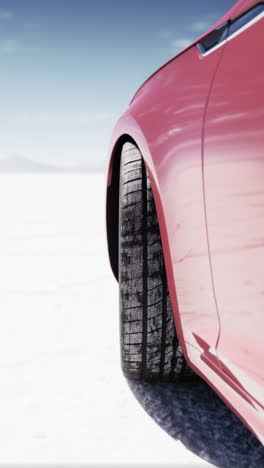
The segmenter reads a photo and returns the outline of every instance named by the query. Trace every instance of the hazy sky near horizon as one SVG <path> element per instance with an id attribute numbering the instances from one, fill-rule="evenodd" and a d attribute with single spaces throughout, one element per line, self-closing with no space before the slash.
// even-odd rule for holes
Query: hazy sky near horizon
<path id="1" fill-rule="evenodd" d="M 168 0 L 123 1 L 117 0 L 0 0 L 0 50 L 1 72 L 0 141 L 0 158 L 24 157 L 40 163 L 62 166 L 75 166 L 84 165 L 94 167 L 103 166 L 111 133 L 115 121 L 126 108 L 132 96 L 140 84 L 157 68 L 198 36 L 224 14 L 235 2 L 231 0 L 190 0 L 186 1 Z"/>

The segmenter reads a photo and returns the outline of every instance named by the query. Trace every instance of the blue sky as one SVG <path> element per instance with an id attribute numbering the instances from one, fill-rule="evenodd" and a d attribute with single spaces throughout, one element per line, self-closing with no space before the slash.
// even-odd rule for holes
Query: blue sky
<path id="1" fill-rule="evenodd" d="M 153 71 L 183 48 L 217 20 L 234 4 L 234 0 L 191 0 L 187 1 L 157 0 L 134 1 L 106 0 L 0 0 L 1 103 L 0 110 L 0 158 L 24 157 L 40 163 L 71 167 L 82 165 L 97 167 L 103 165 L 112 128 L 116 119 L 124 111 L 137 88 Z"/>

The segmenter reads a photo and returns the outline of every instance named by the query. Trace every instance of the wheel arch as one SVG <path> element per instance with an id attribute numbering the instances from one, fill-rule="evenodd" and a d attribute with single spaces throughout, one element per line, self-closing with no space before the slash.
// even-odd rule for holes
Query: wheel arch
<path id="1" fill-rule="evenodd" d="M 162 209 L 159 197 L 159 191 L 157 185 L 157 180 L 152 158 L 147 145 L 143 139 L 132 137 L 130 133 L 124 133 L 118 137 L 114 144 L 110 153 L 110 160 L 108 169 L 106 203 L 106 225 L 107 235 L 108 253 L 112 271 L 117 281 L 118 281 L 118 240 L 119 218 L 119 194 L 120 172 L 120 164 L 122 148 L 125 143 L 129 142 L 135 145 L 139 150 L 141 154 L 148 171 L 153 192 L 156 206 L 159 225 L 160 227 L 160 213 Z"/>
<path id="2" fill-rule="evenodd" d="M 189 365 L 191 365 L 191 361 L 188 354 L 186 344 L 184 338 L 177 297 L 176 286 L 174 280 L 173 267 L 166 224 L 165 216 L 156 169 L 152 157 L 150 150 L 143 133 L 137 127 L 135 132 L 129 125 L 130 132 L 121 132 L 119 128 L 117 134 L 115 129 L 110 152 L 107 183 L 106 215 L 107 231 L 108 250 L 111 267 L 115 277 L 118 282 L 118 253 L 119 205 L 119 194 L 120 164 L 121 154 L 124 143 L 130 142 L 136 145 L 140 151 L 147 168 L 153 193 L 157 214 L 161 237 L 169 290 L 172 303 L 175 324 L 179 341 L 183 349 L 185 357 Z M 123 125 L 121 127 L 123 131 Z"/>
<path id="3" fill-rule="evenodd" d="M 108 172 L 108 182 L 106 198 L 106 219 L 107 239 L 109 259 L 112 271 L 117 281 L 118 281 L 118 240 L 119 218 L 119 193 L 120 171 L 120 164 L 122 148 L 126 142 L 130 142 L 138 146 L 131 136 L 127 134 L 123 134 L 117 140 L 112 150 Z"/>
<path id="4" fill-rule="evenodd" d="M 119 134 L 114 143 L 110 152 L 107 183 L 106 214 L 107 237 L 108 249 L 110 264 L 114 275 L 118 282 L 118 243 L 119 193 L 120 171 L 120 164 L 122 148 L 126 142 L 131 142 L 138 148 L 141 154 L 148 171 L 156 207 L 161 236 L 162 243 L 166 266 L 167 276 L 172 276 L 172 266 L 169 246 L 166 227 L 165 226 L 164 212 L 162 204 L 157 175 L 150 151 L 143 134 L 138 132 L 134 136 L 132 132 Z"/>

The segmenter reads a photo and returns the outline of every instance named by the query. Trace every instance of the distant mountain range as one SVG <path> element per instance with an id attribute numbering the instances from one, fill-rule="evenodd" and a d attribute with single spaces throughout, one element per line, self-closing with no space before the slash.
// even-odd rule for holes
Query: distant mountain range
<path id="1" fill-rule="evenodd" d="M 18 156 L 16 157 L 11 157 L 3 159 L 0 159 L 0 172 L 16 172 L 20 173 L 39 172 L 67 172 L 65 173 L 74 172 L 80 172 L 103 171 L 105 168 L 95 165 L 87 166 L 65 167 L 61 167 L 59 166 L 39 163 L 23 157 Z"/>

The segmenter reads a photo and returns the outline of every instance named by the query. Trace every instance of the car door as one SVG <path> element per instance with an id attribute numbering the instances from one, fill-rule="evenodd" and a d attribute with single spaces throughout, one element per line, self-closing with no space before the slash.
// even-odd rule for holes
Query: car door
<path id="1" fill-rule="evenodd" d="M 204 175 L 205 203 L 210 254 L 216 301 L 220 322 L 220 333 L 217 345 L 218 356 L 225 371 L 260 403 L 264 405 L 264 366 L 264 342 L 263 338 L 264 326 L 264 71 L 263 50 L 264 28 L 264 3 L 259 3 L 230 23 L 227 41 L 213 84 L 207 109 L 204 132 Z"/>

